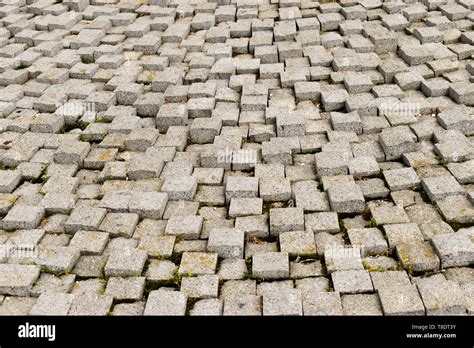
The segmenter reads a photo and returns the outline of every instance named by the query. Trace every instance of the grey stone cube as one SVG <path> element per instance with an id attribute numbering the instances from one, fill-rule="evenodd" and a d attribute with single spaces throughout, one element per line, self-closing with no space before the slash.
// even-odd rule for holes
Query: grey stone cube
<path id="1" fill-rule="evenodd" d="M 40 275 L 40 268 L 36 266 L 32 265 L 3 264 L 2 264 L 0 264 L 0 294 L 4 295 L 25 296 L 29 295 L 33 285 Z"/>
<path id="2" fill-rule="evenodd" d="M 243 258 L 244 247 L 245 239 L 245 231 L 235 228 L 215 228 L 210 231 L 208 242 L 207 250 L 211 252 L 216 252 L 220 257 L 227 258 Z"/>
<path id="3" fill-rule="evenodd" d="M 16 204 L 8 212 L 1 222 L 2 224 L 2 228 L 6 230 L 25 229 L 32 229 L 36 228 L 39 224 L 45 213 L 44 208 L 39 206 L 32 206 Z"/>
<path id="4" fill-rule="evenodd" d="M 175 236 L 186 239 L 198 239 L 200 235 L 203 222 L 203 218 L 200 216 L 172 216 L 168 221 L 167 226 L 166 224 L 165 234 Z"/>
<path id="5" fill-rule="evenodd" d="M 252 259 L 252 276 L 256 278 L 271 279 L 283 279 L 289 277 L 289 262 L 288 253 L 280 252 L 270 252 L 266 253 L 259 253 L 254 255 Z"/>
<path id="6" fill-rule="evenodd" d="M 331 273 L 331 277 L 333 282 L 335 291 L 346 294 L 351 294 L 369 292 L 373 291 L 373 287 L 371 279 L 368 271 L 364 270 L 351 270 L 347 271 L 338 271 Z"/>
<path id="7" fill-rule="evenodd" d="M 0 170 L 0 193 L 11 193 L 19 183 L 22 177 L 20 172 L 15 170 Z"/>
<path id="8" fill-rule="evenodd" d="M 276 236 L 283 232 L 294 231 L 299 231 L 304 230 L 305 223 L 303 209 L 301 208 L 275 208 L 270 210 L 270 233 L 275 236 Z"/>
<path id="9" fill-rule="evenodd" d="M 163 315 L 184 316 L 186 311 L 187 302 L 187 298 L 185 294 L 181 292 L 161 290 L 150 291 L 144 312 L 144 315 Z"/>
<path id="10" fill-rule="evenodd" d="M 378 292 L 382 306 L 385 315 L 425 315 L 425 308 L 415 285 L 400 285 L 402 286 L 387 287 L 378 289 Z"/>
<path id="11" fill-rule="evenodd" d="M 104 273 L 107 277 L 120 276 L 141 276 L 147 257 L 147 253 L 146 252 L 133 249 L 129 249 L 123 250 L 118 250 L 111 253 L 108 259 L 104 269 Z"/>
<path id="12" fill-rule="evenodd" d="M 263 315 L 289 315 L 293 316 L 298 315 L 303 315 L 302 297 L 301 290 L 297 289 L 293 289 L 282 292 L 270 293 L 270 292 L 263 294 Z"/>

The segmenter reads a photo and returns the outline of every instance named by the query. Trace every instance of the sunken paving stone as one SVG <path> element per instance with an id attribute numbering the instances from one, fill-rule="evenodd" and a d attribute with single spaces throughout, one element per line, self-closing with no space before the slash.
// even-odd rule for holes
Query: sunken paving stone
<path id="1" fill-rule="evenodd" d="M 368 271 L 364 270 L 356 270 L 354 271 L 338 271 L 331 273 L 332 282 L 333 282 L 335 291 L 340 293 L 349 294 L 369 292 L 373 291 L 373 286 Z"/>
<path id="2" fill-rule="evenodd" d="M 379 316 L 384 314 L 381 307 L 380 301 L 377 294 L 349 294 L 341 296 L 343 311 L 344 315 L 348 315 Z"/>
<path id="3" fill-rule="evenodd" d="M 0 314 L 101 315 L 321 315 L 472 314 L 472 281 L 466 278 L 459 287 L 436 277 L 474 264 L 472 225 L 474 221 L 474 116 L 472 0 L 427 0 L 420 4 L 382 1 L 356 2 L 267 1 L 269 6 L 246 1 L 142 1 L 136 6 L 128 2 L 75 0 L 62 4 L 10 0 L 0 8 L 0 218 Z"/>
<path id="4" fill-rule="evenodd" d="M 222 315 L 223 309 L 223 301 L 218 299 L 203 299 L 195 303 L 194 307 L 190 311 L 190 315 L 202 316 L 206 315 L 213 316 L 218 316 Z"/>
<path id="5" fill-rule="evenodd" d="M 375 289 L 377 290 L 381 288 L 384 288 L 397 286 L 410 285 L 411 283 L 410 279 L 405 271 L 374 271 L 370 273 L 371 278 Z"/>

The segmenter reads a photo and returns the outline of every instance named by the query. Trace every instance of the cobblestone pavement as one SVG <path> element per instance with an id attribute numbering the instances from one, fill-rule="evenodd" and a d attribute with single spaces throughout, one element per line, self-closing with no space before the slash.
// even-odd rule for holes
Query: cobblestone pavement
<path id="1" fill-rule="evenodd" d="M 301 0 L 150 0 L 1 0 L 0 15 L 0 314 L 46 315 L 396 315 L 467 314 L 474 312 L 474 133 L 473 0 L 425 0 L 413 3 L 373 0 L 343 0 L 327 3 Z"/>

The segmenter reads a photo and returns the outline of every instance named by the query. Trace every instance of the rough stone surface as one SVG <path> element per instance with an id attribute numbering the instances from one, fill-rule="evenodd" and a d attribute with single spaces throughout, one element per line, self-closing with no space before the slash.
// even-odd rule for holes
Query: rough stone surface
<path id="1" fill-rule="evenodd" d="M 67 0 L 7 0 L 0 7 L 0 314 L 103 315 L 356 315 L 473 314 L 474 280 L 463 269 L 474 265 L 473 237 L 474 211 L 474 78 L 472 20 L 473 0 L 373 1 L 228 0 L 168 1 Z"/>

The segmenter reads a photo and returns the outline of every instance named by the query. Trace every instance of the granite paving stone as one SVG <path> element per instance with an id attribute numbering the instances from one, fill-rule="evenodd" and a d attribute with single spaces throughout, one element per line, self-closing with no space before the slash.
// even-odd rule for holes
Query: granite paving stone
<path id="1" fill-rule="evenodd" d="M 0 314 L 26 315 L 472 315 L 474 280 L 465 270 L 473 265 L 474 183 L 474 69 L 473 0 L 376 1 L 252 0 L 37 1 L 7 0 L 0 7 Z"/>

